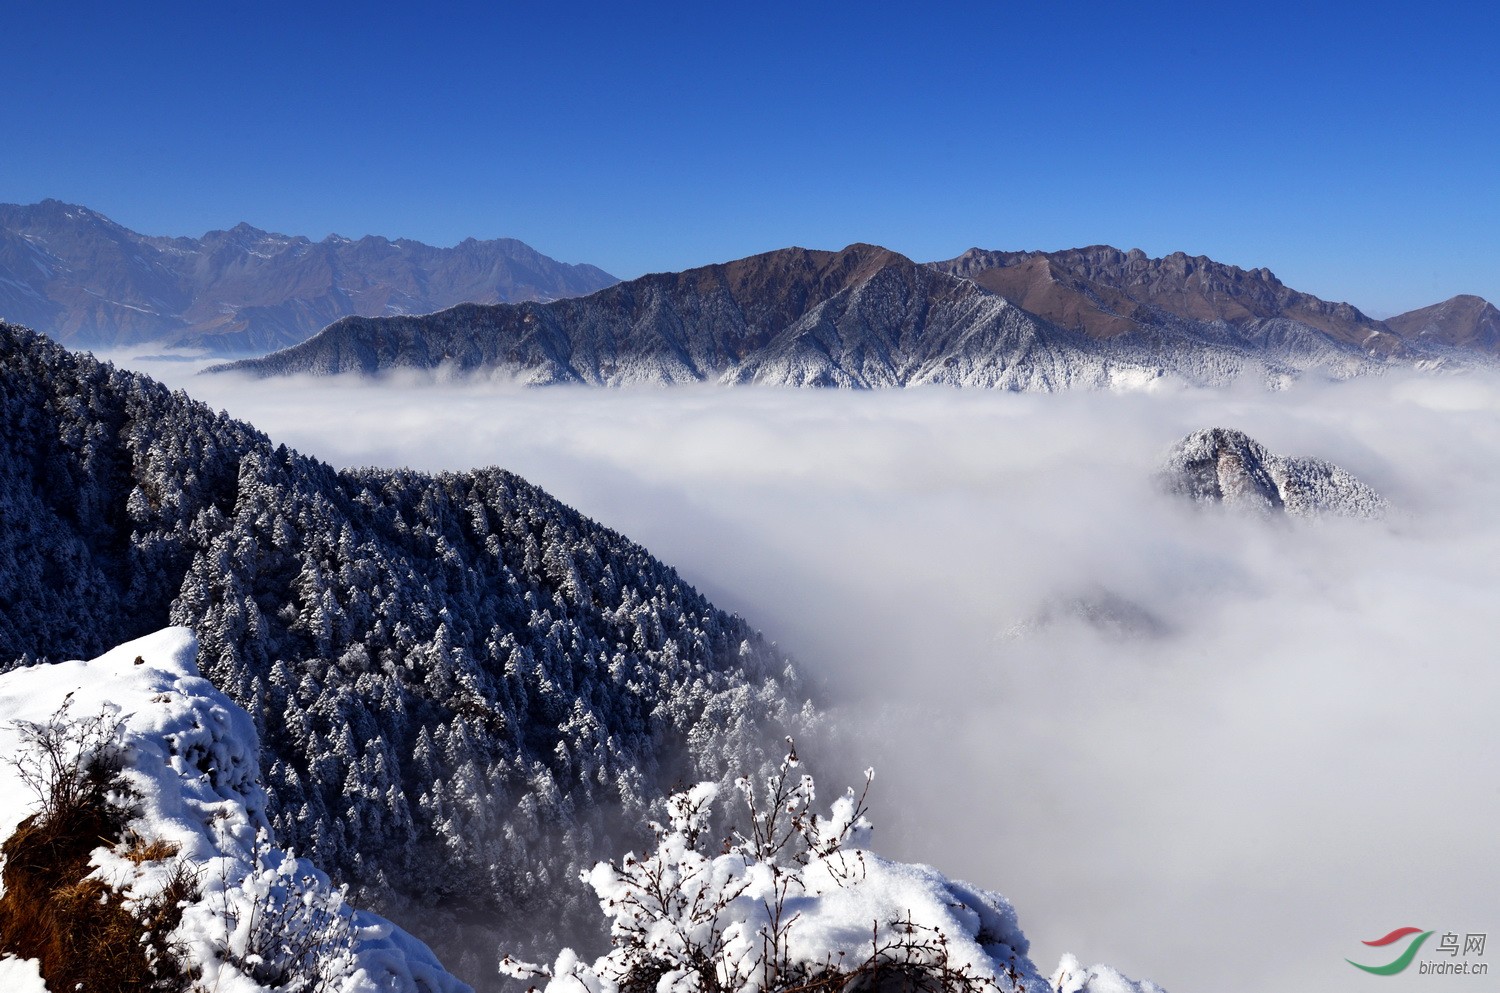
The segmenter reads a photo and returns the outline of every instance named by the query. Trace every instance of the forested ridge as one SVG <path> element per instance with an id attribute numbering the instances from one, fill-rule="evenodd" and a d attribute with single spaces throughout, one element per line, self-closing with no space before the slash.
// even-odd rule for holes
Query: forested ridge
<path id="1" fill-rule="evenodd" d="M 495 944 L 556 937 L 593 910 L 575 872 L 631 845 L 651 801 L 677 783 L 719 778 L 763 764 L 785 733 L 813 718 L 790 663 L 742 620 L 719 610 L 647 551 L 499 468 L 430 475 L 407 470 L 335 470 L 147 378 L 69 351 L 24 328 L 0 324 L 0 659 L 84 658 L 173 622 L 198 632 L 203 673 L 253 715 L 260 733 L 272 819 L 281 839 L 348 881 L 359 898 L 421 935 L 470 982 L 491 977 Z"/>

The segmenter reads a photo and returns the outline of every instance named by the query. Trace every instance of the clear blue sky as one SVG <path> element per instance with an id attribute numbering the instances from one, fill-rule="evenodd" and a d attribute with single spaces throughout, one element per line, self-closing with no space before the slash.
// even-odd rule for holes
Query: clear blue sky
<path id="1" fill-rule="evenodd" d="M 626 278 L 797 244 L 815 248 L 874 241 L 923 260 L 950 257 L 971 246 L 1052 249 L 1102 242 L 1161 254 L 1177 250 L 1275 270 L 1288 284 L 1385 315 L 1469 291 L 1500 302 L 1500 18 L 1489 4 L 1233 4 L 1175 3 L 739 4 L 54 4 L 18 0 L 5 11 L 0 99 L 0 201 L 31 202 L 49 196 L 85 204 L 147 234 L 197 234 L 243 221 L 285 233 L 407 236 L 442 245 L 471 237 L 515 236 L 564 261 L 590 261 Z"/>

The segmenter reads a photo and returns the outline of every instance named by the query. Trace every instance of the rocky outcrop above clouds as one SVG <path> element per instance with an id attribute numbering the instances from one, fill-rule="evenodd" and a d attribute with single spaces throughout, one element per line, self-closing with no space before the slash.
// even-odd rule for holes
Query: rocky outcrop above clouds
<path id="1" fill-rule="evenodd" d="M 1379 517 L 1389 509 L 1386 499 L 1341 467 L 1320 459 L 1275 455 L 1240 430 L 1213 428 L 1194 432 L 1176 444 L 1166 458 L 1158 478 L 1167 489 L 1198 501 L 1303 517 L 1330 515 L 1367 518 Z"/>

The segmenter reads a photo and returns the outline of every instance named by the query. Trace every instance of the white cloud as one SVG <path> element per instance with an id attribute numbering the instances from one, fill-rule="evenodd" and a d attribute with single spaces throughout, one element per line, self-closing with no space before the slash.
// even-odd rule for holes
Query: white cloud
<path id="1" fill-rule="evenodd" d="M 717 601 L 748 616 L 821 678 L 852 738 L 847 767 L 878 766 L 874 812 L 882 849 L 1008 893 L 1046 970 L 1064 950 L 1155 980 L 1174 991 L 1362 990 L 1370 980 L 1342 960 L 1380 957 L 1358 943 L 1399 926 L 1484 931 L 1494 922 L 1493 826 L 1500 821 L 1493 605 L 1500 578 L 1500 383 L 1486 378 L 1386 378 L 1267 394 L 1248 391 L 1038 395 L 940 391 L 868 393 L 750 390 L 596 391 L 431 384 L 420 380 L 263 382 L 180 375 L 177 384 L 292 446 L 339 464 L 408 464 L 424 470 L 502 464 L 653 550 Z M 1183 506 L 1156 493 L 1148 479 L 1165 448 L 1192 429 L 1214 425 L 1241 428 L 1276 452 L 1333 459 L 1383 492 L 1400 510 L 1386 522 L 1252 520 Z M 1064 618 L 1019 640 L 1003 633 L 1057 599 L 1104 589 L 1151 612 L 1170 633 L 1124 639 Z"/>

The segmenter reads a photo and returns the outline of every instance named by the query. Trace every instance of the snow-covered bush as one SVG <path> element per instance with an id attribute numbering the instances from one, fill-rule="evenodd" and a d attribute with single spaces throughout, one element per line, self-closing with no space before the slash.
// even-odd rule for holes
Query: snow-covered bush
<path id="1" fill-rule="evenodd" d="M 714 993 L 816 991 L 1044 991 L 1049 988 L 1026 956 L 1028 945 L 1005 898 L 947 879 L 931 867 L 886 861 L 866 849 L 871 829 L 865 807 L 871 772 L 861 793 L 848 789 L 823 816 L 814 812 L 816 789 L 793 748 L 761 793 L 746 779 L 738 782 L 744 825 L 717 844 L 708 836 L 717 787 L 703 782 L 668 799 L 666 824 L 652 824 L 657 846 L 649 856 L 599 864 L 585 875 L 611 922 L 612 951 L 590 965 L 566 948 L 550 969 L 506 959 L 501 969 L 521 978 L 546 977 L 548 991 L 577 993 L 580 985 L 592 993 Z"/>
<path id="2" fill-rule="evenodd" d="M 354 954 L 356 934 L 351 908 L 345 904 L 345 889 L 328 886 L 305 862 L 274 848 L 263 830 L 256 840 L 252 865 L 240 881 L 224 887 L 220 894 L 227 931 L 222 949 L 223 958 L 264 986 L 288 993 L 331 993 L 339 989 L 357 964 Z"/>
<path id="3" fill-rule="evenodd" d="M 37 800 L 36 820 L 41 824 L 59 824 L 76 818 L 87 808 L 110 812 L 118 808 L 120 782 L 120 724 L 105 711 L 81 719 L 71 714 L 73 699 L 70 693 L 45 721 L 16 720 L 10 723 L 19 748 L 4 758 L 18 780 Z"/>

